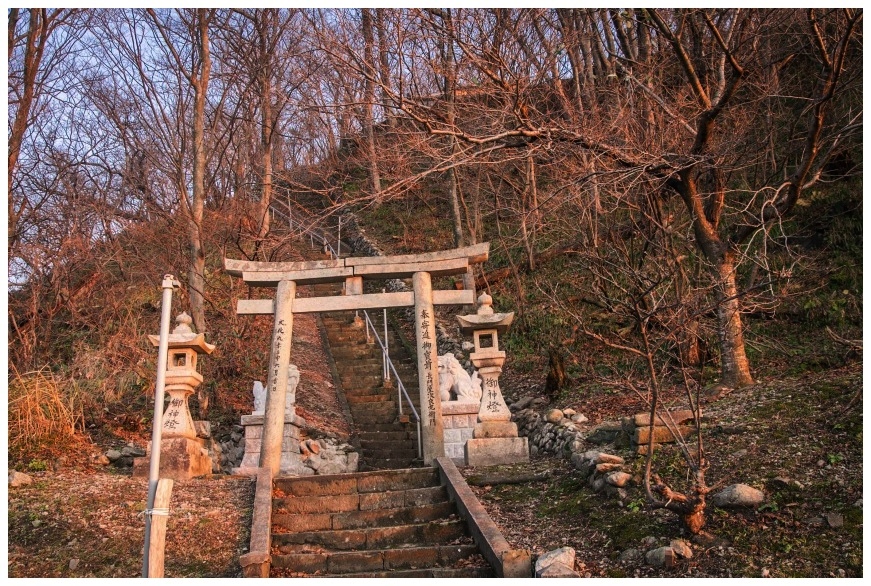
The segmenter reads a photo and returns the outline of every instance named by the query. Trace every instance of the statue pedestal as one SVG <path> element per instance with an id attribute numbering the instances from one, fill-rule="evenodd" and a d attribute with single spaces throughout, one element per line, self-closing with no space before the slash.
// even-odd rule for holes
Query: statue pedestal
<path id="1" fill-rule="evenodd" d="M 479 402 L 442 401 L 441 406 L 442 418 L 444 429 L 444 437 L 445 455 L 453 460 L 455 464 L 465 465 L 465 443 L 472 438 L 477 421 L 479 406 Z"/>
<path id="2" fill-rule="evenodd" d="M 313 475 L 313 470 L 303 465 L 300 450 L 300 427 L 306 426 L 306 421 L 297 415 L 285 414 L 281 451 L 279 474 L 285 476 Z M 241 416 L 241 423 L 245 429 L 245 450 L 242 462 L 239 467 L 232 470 L 233 474 L 255 476 L 259 467 L 259 463 L 263 430 L 264 414 L 253 414 Z"/>
<path id="3" fill-rule="evenodd" d="M 159 478 L 167 478 L 180 481 L 187 480 L 212 473 L 212 461 L 202 439 L 198 438 L 174 437 L 161 440 Z M 149 477 L 151 453 L 143 457 L 134 459 L 133 477 Z"/>

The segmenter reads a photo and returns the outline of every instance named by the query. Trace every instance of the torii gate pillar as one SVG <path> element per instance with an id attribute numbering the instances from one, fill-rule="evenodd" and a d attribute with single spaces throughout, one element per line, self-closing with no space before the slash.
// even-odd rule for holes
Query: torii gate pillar
<path id="1" fill-rule="evenodd" d="M 273 476 L 279 475 L 281 460 L 281 448 L 284 428 L 285 408 L 293 324 L 293 306 L 296 290 L 296 282 L 282 279 L 277 285 L 274 305 L 275 313 L 272 341 L 272 349 L 269 362 L 269 371 L 260 457 L 260 466 L 270 468 Z"/>
<path id="2" fill-rule="evenodd" d="M 443 426 L 438 386 L 437 359 L 438 361 L 431 275 L 427 272 L 415 272 L 412 278 L 414 297 L 415 325 L 417 346 L 417 361 L 419 380 L 421 415 L 421 438 L 424 465 L 432 465 L 435 459 L 445 455 Z"/>

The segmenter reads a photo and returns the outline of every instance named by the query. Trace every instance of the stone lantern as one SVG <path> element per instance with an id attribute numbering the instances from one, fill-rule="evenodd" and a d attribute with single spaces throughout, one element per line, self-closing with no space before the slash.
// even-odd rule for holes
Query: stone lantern
<path id="1" fill-rule="evenodd" d="M 177 325 L 168 338 L 168 353 L 165 368 L 165 389 L 169 396 L 169 402 L 162 419 L 160 455 L 160 477 L 184 480 L 211 473 L 212 462 L 202 439 L 198 438 L 188 406 L 188 398 L 203 381 L 203 377 L 197 370 L 198 354 L 211 354 L 216 346 L 205 342 L 203 334 L 195 334 L 190 327 L 193 319 L 185 312 L 176 317 Z M 135 463 L 134 475 L 139 475 L 140 467 L 148 461 L 147 457 Z M 156 348 L 159 344 L 159 336 L 149 335 L 149 339 Z"/>
<path id="2" fill-rule="evenodd" d="M 498 380 L 507 354 L 499 349 L 498 337 L 506 331 L 513 321 L 514 313 L 494 313 L 491 296 L 484 292 L 478 297 L 478 308 L 476 314 L 457 316 L 462 332 L 473 335 L 474 351 L 470 357 L 482 380 L 482 398 L 472 439 L 467 441 L 465 447 L 466 465 L 494 465 L 529 461 L 528 438 L 518 437 L 517 424 L 511 421 L 511 414 L 503 398 Z"/>

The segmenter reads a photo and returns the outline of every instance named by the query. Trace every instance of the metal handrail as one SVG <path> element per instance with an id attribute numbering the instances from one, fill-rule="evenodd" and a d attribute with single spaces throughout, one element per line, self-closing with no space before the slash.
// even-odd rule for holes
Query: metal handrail
<path id="1" fill-rule="evenodd" d="M 373 323 L 370 318 L 368 312 L 364 310 L 364 314 L 367 328 L 367 338 L 368 336 L 368 329 L 371 328 L 373 334 L 381 349 L 386 366 L 392 371 L 397 383 L 398 391 L 398 402 L 399 414 L 402 415 L 402 397 L 404 396 L 416 420 L 417 432 L 418 456 L 422 457 L 420 418 L 408 394 L 406 389 L 397 372 L 393 363 L 388 354 L 387 348 L 380 338 Z M 385 380 L 389 380 L 388 376 Z"/>
<path id="2" fill-rule="evenodd" d="M 408 394 L 404 384 L 401 380 L 389 355 L 389 350 L 387 344 L 387 331 L 386 308 L 385 310 L 384 326 L 385 330 L 385 343 L 382 342 L 367 311 L 363 310 L 367 328 L 367 339 L 370 326 L 382 351 L 383 365 L 382 375 L 385 381 L 389 381 L 391 370 L 397 383 L 398 391 L 398 406 L 399 414 L 402 415 L 402 401 L 403 395 L 416 419 L 418 456 L 422 458 L 421 429 L 421 422 L 420 417 Z M 304 227 L 300 222 L 300 235 L 309 234 L 312 246 L 316 237 L 321 240 L 325 251 L 334 259 L 339 259 L 339 254 L 323 234 L 317 234 L 313 229 Z M 292 217 L 272 207 L 273 214 L 277 213 L 288 220 L 291 233 L 293 230 L 293 222 Z M 341 248 L 341 241 L 337 239 L 337 245 Z M 291 210 L 288 205 L 288 213 Z M 341 223 L 338 228 L 341 230 Z"/>

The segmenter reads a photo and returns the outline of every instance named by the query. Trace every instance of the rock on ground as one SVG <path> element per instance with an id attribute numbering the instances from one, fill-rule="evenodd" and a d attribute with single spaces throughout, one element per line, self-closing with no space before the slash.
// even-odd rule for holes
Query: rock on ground
<path id="1" fill-rule="evenodd" d="M 542 554 L 537 560 L 535 566 L 535 571 L 536 577 L 542 577 L 543 574 L 550 566 L 558 564 L 564 566 L 573 572 L 576 552 L 572 547 L 564 547 Z M 552 577 L 561 577 L 559 576 L 549 576 Z"/>
<path id="2" fill-rule="evenodd" d="M 8 486 L 11 488 L 15 488 L 31 484 L 34 480 L 29 475 L 13 470 L 11 470 L 8 475 Z"/>
<path id="3" fill-rule="evenodd" d="M 543 578 L 579 578 L 580 574 L 562 563 L 557 562 L 550 565 L 541 572 L 542 573 L 536 577 Z"/>
<path id="4" fill-rule="evenodd" d="M 675 539 L 670 542 L 670 546 L 679 558 L 689 559 L 693 557 L 693 552 L 689 544 L 685 540 L 679 539 Z"/>
<path id="5" fill-rule="evenodd" d="M 739 507 L 756 507 L 764 502 L 765 496 L 763 492 L 759 490 L 744 484 L 735 484 L 727 487 L 713 496 L 711 502 L 714 506 L 722 508 Z"/>
<path id="6" fill-rule="evenodd" d="M 676 564 L 676 556 L 674 551 L 671 547 L 665 546 L 647 552 L 645 557 L 648 564 L 655 567 L 673 568 Z"/>
<path id="7" fill-rule="evenodd" d="M 558 409 L 551 409 L 546 415 L 546 420 L 551 423 L 559 423 L 563 419 L 564 415 L 562 411 Z"/>

